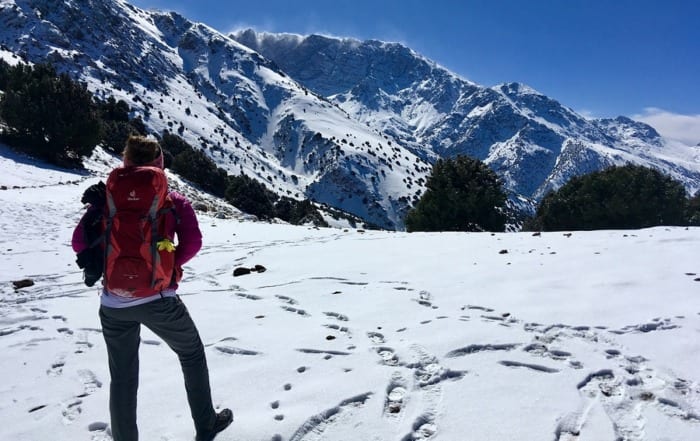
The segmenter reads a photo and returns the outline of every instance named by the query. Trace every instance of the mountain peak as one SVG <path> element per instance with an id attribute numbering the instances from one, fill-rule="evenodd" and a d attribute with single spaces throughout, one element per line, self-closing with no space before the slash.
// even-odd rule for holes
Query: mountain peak
<path id="1" fill-rule="evenodd" d="M 111 97 L 124 100 L 154 135 L 177 131 L 188 143 L 199 148 L 229 174 L 244 174 L 262 182 L 278 193 L 299 199 L 308 198 L 342 209 L 384 228 L 401 228 L 406 211 L 422 196 L 432 161 L 464 154 L 485 161 L 500 175 L 512 200 L 528 200 L 532 209 L 536 200 L 572 177 L 611 165 L 632 162 L 657 167 L 682 181 L 690 190 L 700 188 L 700 171 L 691 158 L 697 153 L 666 149 L 655 129 L 624 117 L 607 120 L 588 120 L 532 88 L 516 81 L 488 88 L 469 82 L 402 44 L 318 35 L 276 34 L 246 29 L 227 35 L 173 12 L 145 11 L 120 0 L 66 2 L 67 7 L 56 8 L 51 0 L 0 1 L 0 58 L 13 53 L 30 62 L 53 62 L 58 70 L 84 82 L 100 98 Z"/>
<path id="2" fill-rule="evenodd" d="M 529 95 L 546 96 L 533 88 L 522 83 L 514 82 L 509 82 L 507 83 L 502 83 L 493 87 L 494 90 L 498 91 L 507 95 Z"/>

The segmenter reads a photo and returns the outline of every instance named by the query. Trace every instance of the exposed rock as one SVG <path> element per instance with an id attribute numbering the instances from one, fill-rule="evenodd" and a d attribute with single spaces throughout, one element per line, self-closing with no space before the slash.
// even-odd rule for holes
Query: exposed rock
<path id="1" fill-rule="evenodd" d="M 239 268 L 234 269 L 233 274 L 234 277 L 236 277 L 249 274 L 251 273 L 251 270 L 248 268 L 243 267 L 239 267 Z"/>
<path id="2" fill-rule="evenodd" d="M 256 272 L 261 273 L 266 271 L 266 268 L 262 265 L 256 264 L 254 267 L 250 268 L 245 267 L 241 267 L 235 268 L 233 272 L 233 276 L 236 277 L 249 274 L 252 272 Z"/>
<path id="3" fill-rule="evenodd" d="M 14 281 L 12 282 L 15 290 L 33 286 L 34 285 L 34 281 L 30 279 L 21 279 L 23 280 Z"/>

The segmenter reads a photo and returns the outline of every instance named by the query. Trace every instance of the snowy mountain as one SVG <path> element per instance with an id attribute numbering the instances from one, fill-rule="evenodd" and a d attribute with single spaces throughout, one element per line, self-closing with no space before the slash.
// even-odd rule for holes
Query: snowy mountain
<path id="1" fill-rule="evenodd" d="M 412 233 L 300 227 L 253 222 L 236 215 L 225 220 L 201 211 L 197 214 L 204 238 L 202 251 L 186 265 L 179 293 L 197 325 L 205 347 L 215 407 L 231 407 L 236 420 L 216 441 L 461 441 L 465 440 L 644 441 L 697 441 L 700 436 L 700 303 L 699 228 L 655 228 L 642 230 L 559 233 Z M 0 373 L 0 439 L 15 441 L 111 441 L 108 404 L 110 375 L 98 311 L 98 287 L 86 288 L 69 244 L 73 228 L 83 211 L 79 201 L 83 189 L 97 182 L 117 160 L 99 152 L 87 162 L 87 172 L 61 169 L 21 156 L 0 144 Z M 177 357 L 158 337 L 144 327 L 141 332 L 138 416 L 140 439 L 151 441 L 192 441 L 194 434 Z M 267 271 L 234 278 L 234 268 L 264 265 Z M 177 183 L 194 200 L 206 197 L 183 183 Z"/>
<path id="2" fill-rule="evenodd" d="M 559 187 L 571 176 L 630 161 L 658 167 L 678 179 L 692 192 L 700 188 L 700 148 L 674 145 L 660 137 L 651 127 L 621 117 L 614 120 L 588 120 L 547 97 L 515 82 L 487 89 L 461 78 L 400 44 L 323 37 L 264 34 L 246 31 L 229 36 L 172 12 L 145 11 L 120 0 L 0 0 L 0 56 L 12 63 L 49 61 L 86 84 L 97 96 L 124 99 L 156 135 L 167 129 L 180 135 L 192 145 L 203 148 L 218 165 L 232 174 L 244 173 L 263 182 L 279 194 L 318 201 L 343 209 L 383 228 L 402 228 L 405 212 L 421 196 L 431 164 L 436 158 L 465 153 L 484 160 L 503 178 L 512 198 L 527 210 L 550 189 Z"/>
<path id="3" fill-rule="evenodd" d="M 175 13 L 145 12 L 121 0 L 78 0 L 58 3 L 48 0 L 14 0 L 0 2 L 0 43 L 5 51 L 15 53 L 30 62 L 49 61 L 83 81 L 97 95 L 125 100 L 156 134 L 166 130 L 177 131 L 192 145 L 203 146 L 217 164 L 233 174 L 245 173 L 265 183 L 278 193 L 298 198 L 306 197 L 344 209 L 382 227 L 399 228 L 409 204 L 420 192 L 430 165 L 386 136 L 349 117 L 343 110 L 295 82 L 272 63 L 251 50 L 201 23 L 194 23 Z"/>
<path id="4" fill-rule="evenodd" d="M 524 85 L 516 83 L 503 84 L 490 88 L 480 86 L 461 78 L 400 44 L 335 38 L 316 35 L 306 36 L 264 33 L 247 30 L 232 34 L 233 38 L 272 60 L 294 79 L 338 105 L 356 119 L 396 138 L 418 156 L 427 160 L 464 154 L 484 160 L 503 178 L 512 194 L 538 201 L 547 191 L 557 188 L 572 177 L 611 165 L 632 162 L 658 168 L 684 183 L 692 194 L 700 188 L 700 149 L 675 144 L 663 138 L 650 126 L 621 117 L 615 119 L 589 120 L 554 100 Z"/>

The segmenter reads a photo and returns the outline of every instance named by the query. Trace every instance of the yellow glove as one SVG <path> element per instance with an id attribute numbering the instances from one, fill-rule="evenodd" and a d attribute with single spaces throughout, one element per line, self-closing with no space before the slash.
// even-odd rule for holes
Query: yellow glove
<path id="1" fill-rule="evenodd" d="M 172 241 L 166 238 L 158 242 L 157 243 L 158 251 L 162 251 L 173 252 L 175 251 L 175 246 Z"/>

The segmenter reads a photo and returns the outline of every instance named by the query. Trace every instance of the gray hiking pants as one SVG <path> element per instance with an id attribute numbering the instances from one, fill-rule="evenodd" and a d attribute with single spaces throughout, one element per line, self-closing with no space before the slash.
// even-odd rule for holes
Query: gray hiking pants
<path id="1" fill-rule="evenodd" d="M 179 357 L 184 378 L 186 392 L 195 428 L 198 433 L 205 433 L 214 426 L 216 416 L 211 397 L 208 369 L 203 345 L 197 330 L 183 302 L 177 297 L 166 297 L 149 303 L 126 308 L 110 308 L 101 306 L 99 313 L 108 353 L 109 367 L 111 376 L 109 405 L 110 409 L 112 436 L 114 441 L 138 441 L 138 433 L 136 417 L 139 364 L 140 325 L 143 324 L 161 338 Z"/>

